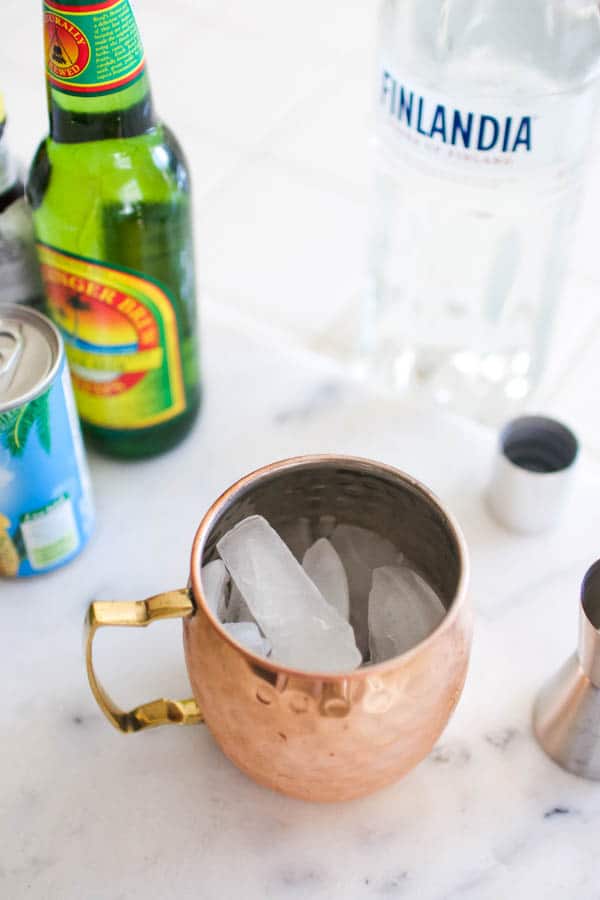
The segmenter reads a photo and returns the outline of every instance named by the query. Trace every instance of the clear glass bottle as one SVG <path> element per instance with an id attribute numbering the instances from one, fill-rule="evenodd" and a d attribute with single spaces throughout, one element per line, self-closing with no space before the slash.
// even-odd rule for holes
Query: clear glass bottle
<path id="1" fill-rule="evenodd" d="M 35 247 L 34 232 L 31 211 L 25 197 L 25 190 L 21 170 L 6 141 L 6 118 L 3 98 L 0 93 L 0 303 L 20 303 L 35 306 L 42 305 L 43 293 Z"/>
<path id="2" fill-rule="evenodd" d="M 596 111 L 600 63 L 600 9 L 588 0 L 530 0 L 525 4 L 509 4 L 502 0 L 384 0 L 381 11 L 378 61 L 375 196 L 368 293 L 365 308 L 365 348 L 373 368 L 400 390 L 418 384 L 439 402 L 484 421 L 497 422 L 522 404 L 543 371 L 554 310 L 559 300 L 579 190 Z"/>

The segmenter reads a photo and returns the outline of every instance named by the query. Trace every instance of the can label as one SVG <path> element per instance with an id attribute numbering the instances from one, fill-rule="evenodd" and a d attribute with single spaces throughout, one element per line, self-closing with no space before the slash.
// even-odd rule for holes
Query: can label
<path id="1" fill-rule="evenodd" d="M 33 570 L 39 571 L 58 563 L 70 556 L 79 547 L 79 537 L 71 499 L 66 492 L 59 498 L 43 506 L 39 509 L 23 514 L 20 518 L 20 529 L 26 555 Z"/>
<path id="2" fill-rule="evenodd" d="M 76 415 L 68 370 L 63 359 L 58 373 L 50 388 L 40 396 L 16 408 L 0 413 L 0 576 L 25 576 L 50 571 L 74 557 L 87 541 L 93 526 L 93 513 L 89 476 L 85 462 L 80 430 Z"/>
<path id="3" fill-rule="evenodd" d="M 145 65 L 143 48 L 129 0 L 97 0 L 81 0 L 77 3 L 44 1 L 44 33 L 47 76 L 53 87 L 63 92 L 77 95 L 111 93 L 129 85 L 141 76 Z"/>
<path id="4" fill-rule="evenodd" d="M 87 422 L 100 427 L 123 430 L 143 428 L 170 420 L 185 410 L 185 392 L 176 318 L 172 303 L 163 286 L 137 273 L 111 267 L 99 262 L 59 251 L 40 242 L 38 248 L 49 311 L 64 336 L 80 416 Z"/>

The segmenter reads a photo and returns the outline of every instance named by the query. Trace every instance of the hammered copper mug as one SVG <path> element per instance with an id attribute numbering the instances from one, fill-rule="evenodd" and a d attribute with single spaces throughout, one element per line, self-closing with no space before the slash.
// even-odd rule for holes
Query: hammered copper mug
<path id="1" fill-rule="evenodd" d="M 391 467 L 361 458 L 326 455 L 294 458 L 269 465 L 239 480 L 212 505 L 200 524 L 193 543 L 189 587 L 135 602 L 93 602 L 87 614 L 87 671 L 93 694 L 107 718 L 123 733 L 166 724 L 190 724 L 205 721 L 220 747 L 235 765 L 259 783 L 292 796 L 313 801 L 339 801 L 365 795 L 400 778 L 426 756 L 442 732 L 461 695 L 467 668 L 471 635 L 471 613 L 467 598 L 468 563 L 465 541 L 455 521 L 428 489 L 407 475 Z M 200 567 L 216 557 L 216 542 L 244 516 L 261 514 L 279 529 L 305 516 L 316 529 L 322 516 L 334 516 L 337 522 L 367 527 L 392 540 L 435 587 L 448 611 L 439 626 L 421 644 L 386 662 L 339 674 L 298 671 L 253 654 L 230 638 L 208 608 L 202 590 Z M 158 699 L 125 713 L 113 703 L 96 680 L 92 660 L 93 633 L 101 626 L 145 626 L 156 619 L 182 617 L 185 656 L 194 698 L 181 701 Z"/>

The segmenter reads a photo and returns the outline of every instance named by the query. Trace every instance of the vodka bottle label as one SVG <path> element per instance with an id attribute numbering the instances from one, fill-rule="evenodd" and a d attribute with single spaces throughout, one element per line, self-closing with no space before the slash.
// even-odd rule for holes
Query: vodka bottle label
<path id="1" fill-rule="evenodd" d="M 577 121 L 589 119 L 593 113 L 593 92 L 583 92 L 579 95 L 524 97 L 451 96 L 422 85 L 384 62 L 380 69 L 378 113 L 380 135 L 390 156 L 432 165 L 448 174 L 479 178 L 522 178 L 533 170 L 552 169 L 566 165 L 571 171 L 583 157 L 587 141 L 588 128 L 577 128 Z"/>

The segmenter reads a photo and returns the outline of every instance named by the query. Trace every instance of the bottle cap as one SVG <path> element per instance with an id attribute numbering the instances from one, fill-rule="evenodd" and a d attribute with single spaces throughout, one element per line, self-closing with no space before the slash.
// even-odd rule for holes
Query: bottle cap
<path id="1" fill-rule="evenodd" d="M 499 445 L 487 498 L 489 508 L 496 519 L 509 530 L 529 534 L 542 532 L 555 525 L 560 516 L 567 495 L 572 473 L 579 451 L 577 438 L 567 426 L 551 418 L 531 415 L 517 418 L 509 422 L 501 431 Z"/>

